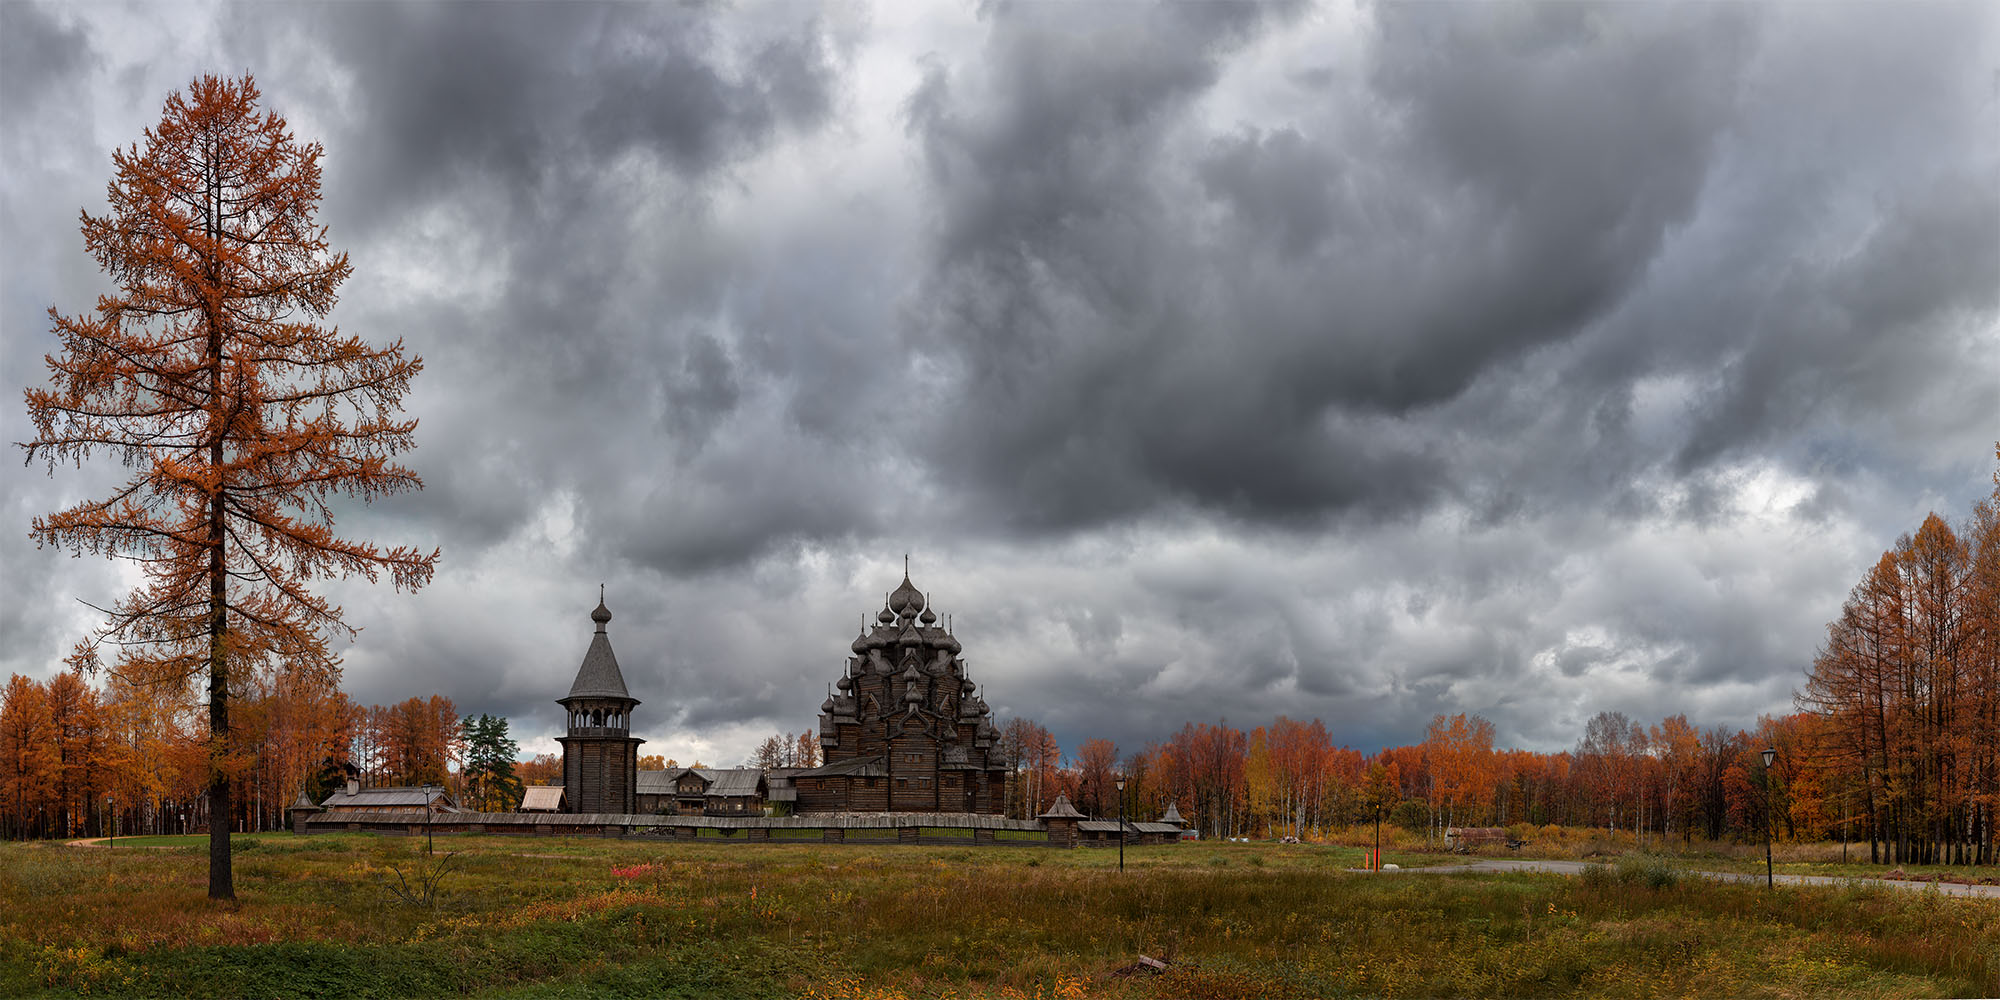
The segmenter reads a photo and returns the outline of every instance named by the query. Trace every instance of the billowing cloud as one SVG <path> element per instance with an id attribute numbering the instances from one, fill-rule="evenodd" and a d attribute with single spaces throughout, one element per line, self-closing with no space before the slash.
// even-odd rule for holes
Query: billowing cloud
<path id="1" fill-rule="evenodd" d="M 168 91 L 196 73 L 254 71 L 269 105 L 326 148 L 323 219 L 357 268 L 334 317 L 345 331 L 404 343 L 427 362 L 412 399 L 425 492 L 342 512 L 343 527 L 365 537 L 445 548 L 437 581 L 413 597 L 346 582 L 331 588 L 363 635 L 348 653 L 346 686 L 368 703 L 441 692 L 546 750 L 603 581 L 648 750 L 733 763 L 768 732 L 805 730 L 858 622 L 900 578 L 902 553 L 956 624 L 974 675 L 999 711 L 1133 748 L 1196 720 L 1318 716 L 1357 747 L 1414 741 L 1434 712 L 1481 712 L 1511 745 L 1566 747 L 1599 709 L 1736 726 L 1782 709 L 1848 584 L 1929 508 L 1957 515 L 1990 489 L 2000 350 L 2000 36 L 1988 6 L 1217 4 L 764 5 L 399 4 L 110 8 L 2 4 L 0 355 L 9 385 L 39 381 L 49 305 L 77 312 L 105 285 L 75 236 L 76 208 L 99 211 L 112 146 L 135 142 Z M 102 487 L 116 472 L 7 467 L 0 668 L 45 676 L 128 572 L 27 544 L 26 519 Z M 18 408 L 0 415 L 11 441 L 30 434 Z"/>

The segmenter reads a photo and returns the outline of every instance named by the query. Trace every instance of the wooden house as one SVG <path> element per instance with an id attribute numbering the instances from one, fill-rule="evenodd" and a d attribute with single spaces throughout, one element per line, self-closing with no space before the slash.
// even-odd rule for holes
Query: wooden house
<path id="1" fill-rule="evenodd" d="M 763 814 L 766 806 L 767 784 L 764 772 L 758 769 L 675 768 L 662 771 L 643 771 L 639 773 L 639 812 L 670 815 L 753 816 Z"/>

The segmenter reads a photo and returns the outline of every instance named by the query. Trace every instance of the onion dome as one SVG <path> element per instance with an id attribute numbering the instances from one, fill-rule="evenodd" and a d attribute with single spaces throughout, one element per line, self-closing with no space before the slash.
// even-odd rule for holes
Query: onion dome
<path id="1" fill-rule="evenodd" d="M 604 626 L 614 617 L 605 604 L 603 586 L 600 585 L 600 603 L 593 611 L 590 617 L 596 623 L 597 631 L 604 632 Z"/>
<path id="2" fill-rule="evenodd" d="M 905 575 L 900 585 L 889 597 L 888 608 L 899 617 L 914 618 L 924 609 L 926 602 L 922 594 L 910 582 L 906 565 Z"/>
<path id="3" fill-rule="evenodd" d="M 857 637 L 851 645 L 851 651 L 857 655 L 863 655 L 868 648 L 867 639 L 869 638 L 865 632 L 857 636 Z"/>
<path id="4" fill-rule="evenodd" d="M 853 685 L 853 679 L 849 676 L 843 675 L 835 684 L 841 691 L 846 692 L 852 689 Z"/>
<path id="5" fill-rule="evenodd" d="M 943 649 L 953 654 L 956 654 L 962 651 L 962 646 L 953 636 L 948 633 L 943 635 L 937 644 L 938 648 Z"/>
<path id="6" fill-rule="evenodd" d="M 820 708 L 821 714 L 831 714 L 834 710 L 834 701 L 830 694 L 823 702 Z"/>
<path id="7" fill-rule="evenodd" d="M 895 613 L 891 611 L 889 607 L 885 605 L 884 609 L 877 614 L 877 621 L 885 625 L 893 623 L 896 619 Z"/>
<path id="8" fill-rule="evenodd" d="M 919 616 L 919 620 L 921 624 L 927 627 L 932 626 L 938 621 L 938 617 L 934 611 L 928 606 L 928 600 L 926 596 L 926 606 Z"/>
<path id="9" fill-rule="evenodd" d="M 976 690 L 976 684 L 968 678 L 963 680 L 960 687 L 962 695 L 969 696 L 974 694 Z"/>

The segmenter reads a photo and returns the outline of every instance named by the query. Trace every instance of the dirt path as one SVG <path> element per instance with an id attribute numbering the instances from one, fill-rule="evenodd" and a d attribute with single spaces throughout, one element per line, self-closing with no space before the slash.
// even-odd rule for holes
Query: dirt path
<path id="1" fill-rule="evenodd" d="M 65 843 L 67 847 L 101 848 L 106 847 L 115 847 L 116 845 L 104 843 L 111 838 L 101 837 L 72 840 Z M 146 845 L 131 848 L 135 849 L 172 850 L 183 849 L 172 845 Z"/>
<path id="2" fill-rule="evenodd" d="M 1841 885 L 1861 883 L 1918 891 L 1934 888 L 1943 895 L 2000 899 L 2000 886 L 1944 882 L 1938 883 L 1884 879 L 1778 874 L 1774 876 L 1774 882 L 1790 885 Z M 1533 872 L 1578 875 L 1589 865 L 1585 862 L 1549 860 L 1482 859 L 1459 864 L 1401 869 L 1381 874 Z M 1751 874 L 1692 871 L 1695 875 L 1716 880 L 1743 883 L 1764 882 L 1764 876 Z M 1366 872 L 1365 868 L 1349 870 Z"/>

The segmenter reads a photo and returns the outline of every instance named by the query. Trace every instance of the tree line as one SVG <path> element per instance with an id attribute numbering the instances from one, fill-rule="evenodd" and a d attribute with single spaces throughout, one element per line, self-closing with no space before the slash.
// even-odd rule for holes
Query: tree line
<path id="1" fill-rule="evenodd" d="M 191 692 L 110 674 L 101 690 L 72 669 L 39 682 L 15 673 L 0 693 L 0 830 L 8 838 L 91 836 L 119 833 L 188 833 L 209 827 L 210 745 L 206 714 Z M 236 791 L 226 828 L 243 833 L 284 827 L 286 811 L 302 791 L 316 803 L 351 778 L 367 785 L 442 785 L 469 807 L 501 811 L 518 805 L 521 783 L 506 719 L 487 715 L 459 717 L 451 699 L 435 694 L 390 705 L 359 706 L 316 673 L 249 675 L 232 714 L 232 743 L 245 749 L 223 764 Z"/>
<path id="2" fill-rule="evenodd" d="M 1871 862 L 1994 864 L 1996 807 L 2000 807 L 2000 472 L 1994 489 L 1956 528 L 1934 512 L 1884 554 L 1856 585 L 1811 661 L 1793 714 L 1761 718 L 1750 731 L 1700 726 L 1679 713 L 1648 725 L 1608 711 L 1589 719 L 1573 748 L 1551 753 L 1496 748 L 1492 723 L 1474 714 L 1437 715 L 1419 743 L 1364 753 L 1338 744 L 1322 722 L 1279 718 L 1246 731 L 1222 723 L 1197 723 L 1121 758 L 1108 740 L 1086 739 L 1067 757 L 1049 730 L 1028 719 L 1013 719 L 1002 728 L 1002 754 L 1011 765 L 1006 808 L 1015 817 L 1035 816 L 1062 793 L 1088 813 L 1109 817 L 1119 808 L 1111 776 L 1124 772 L 1126 814 L 1150 820 L 1171 804 L 1209 836 L 1313 836 L 1385 815 L 1391 822 L 1436 834 L 1453 825 L 1514 824 L 1596 826 L 1645 838 L 1761 838 L 1768 826 L 1779 839 L 1868 841 Z"/>

